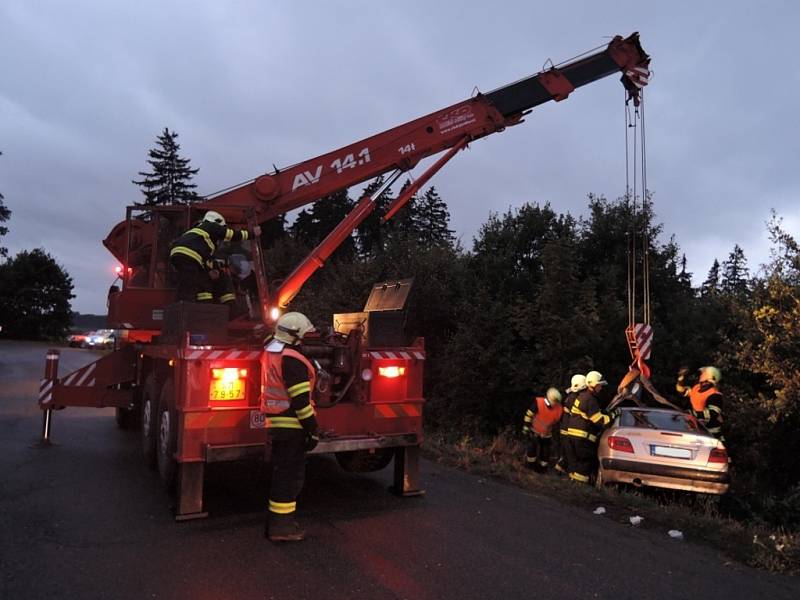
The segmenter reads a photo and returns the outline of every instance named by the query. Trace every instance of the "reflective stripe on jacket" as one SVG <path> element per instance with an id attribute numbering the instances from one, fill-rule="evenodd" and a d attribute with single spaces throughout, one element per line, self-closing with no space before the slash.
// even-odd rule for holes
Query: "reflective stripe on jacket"
<path id="1" fill-rule="evenodd" d="M 220 241 L 237 241 L 249 239 L 249 234 L 247 230 L 235 230 L 210 221 L 202 221 L 181 235 L 172 245 L 170 256 L 181 254 L 193 259 L 206 269 L 206 263 L 215 251 Z"/>

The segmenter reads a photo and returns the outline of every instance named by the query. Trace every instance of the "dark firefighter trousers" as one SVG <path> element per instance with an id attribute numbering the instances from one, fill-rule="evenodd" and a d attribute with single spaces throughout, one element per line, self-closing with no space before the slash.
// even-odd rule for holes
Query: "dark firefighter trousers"
<path id="1" fill-rule="evenodd" d="M 526 458 L 526 467 L 539 471 L 543 471 L 547 469 L 549 462 L 552 444 L 552 437 L 542 437 L 533 432 L 529 437 L 529 443 Z"/>
<path id="2" fill-rule="evenodd" d="M 268 452 L 272 466 L 272 473 L 269 500 L 269 511 L 276 514 L 293 515 L 296 508 L 296 499 L 304 485 L 306 456 L 305 447 L 305 435 L 304 430 L 278 430 L 270 432 L 269 447 Z"/>
<path id="3" fill-rule="evenodd" d="M 213 301 L 212 286 L 212 281 L 206 269 L 196 261 L 184 255 L 177 254 L 170 257 L 170 263 L 176 273 L 177 293 L 177 300 L 191 302 L 209 302 Z"/>
<path id="4" fill-rule="evenodd" d="M 569 475 L 571 479 L 583 483 L 589 483 L 591 478 L 597 467 L 597 442 L 584 438 L 569 436 L 565 436 L 569 440 L 568 463 Z"/>

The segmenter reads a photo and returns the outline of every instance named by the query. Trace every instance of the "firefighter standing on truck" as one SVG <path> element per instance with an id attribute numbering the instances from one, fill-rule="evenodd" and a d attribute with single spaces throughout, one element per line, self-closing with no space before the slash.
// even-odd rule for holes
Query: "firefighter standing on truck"
<path id="1" fill-rule="evenodd" d="M 268 453 L 271 457 L 272 474 L 265 536 L 272 541 L 301 541 L 306 534 L 295 521 L 296 500 L 304 484 L 306 453 L 314 449 L 318 442 L 318 427 L 314 407 L 311 401 L 311 393 L 315 388 L 317 374 L 314 365 L 296 349 L 307 332 L 314 331 L 314 327 L 307 317 L 297 312 L 290 312 L 280 317 L 276 323 L 274 335 L 267 345 L 261 359 L 261 410 L 266 416 Z"/>
<path id="2" fill-rule="evenodd" d="M 602 412 L 598 400 L 603 388 L 607 383 L 599 371 L 590 371 L 586 376 L 586 389 L 580 392 L 573 404 L 570 411 L 571 416 L 568 423 L 567 434 L 571 447 L 569 471 L 570 479 L 582 483 L 589 483 L 597 461 L 597 441 L 603 428 L 609 424 L 610 420 L 609 416 Z"/>
<path id="3" fill-rule="evenodd" d="M 531 407 L 527 410 L 524 418 L 523 435 L 529 438 L 529 445 L 526 456 L 526 467 L 541 473 L 546 472 L 549 462 L 553 431 L 558 425 L 562 414 L 561 393 L 554 386 L 547 390 L 545 397 L 536 397 Z"/>
<path id="4" fill-rule="evenodd" d="M 177 300 L 192 302 L 214 302 L 213 289 L 214 285 L 211 274 L 215 266 L 211 259 L 220 242 L 247 240 L 254 236 L 247 230 L 235 230 L 227 227 L 224 217 L 216 211 L 208 211 L 200 222 L 184 233 L 172 244 L 170 252 L 170 263 L 177 275 Z M 260 227 L 256 226 L 253 232 L 257 237 L 260 233 Z"/>
<path id="5" fill-rule="evenodd" d="M 723 419 L 722 413 L 723 403 L 723 397 L 717 387 L 721 379 L 721 373 L 718 368 L 711 366 L 706 366 L 699 369 L 698 383 L 690 387 L 686 383 L 685 379 L 690 370 L 686 367 L 681 368 L 678 375 L 678 379 L 675 389 L 689 399 L 690 405 L 690 413 L 715 437 L 723 441 L 722 429 Z"/>

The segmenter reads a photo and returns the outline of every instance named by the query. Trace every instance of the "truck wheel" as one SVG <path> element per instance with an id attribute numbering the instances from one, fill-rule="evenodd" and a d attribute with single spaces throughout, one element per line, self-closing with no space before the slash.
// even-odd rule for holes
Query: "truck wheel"
<path id="1" fill-rule="evenodd" d="M 172 379 L 168 379 L 162 388 L 159 403 L 157 441 L 156 451 L 159 476 L 164 486 L 168 489 L 173 489 L 176 480 L 177 464 L 174 456 L 177 448 L 177 421 L 174 398 L 174 388 Z"/>
<path id="2" fill-rule="evenodd" d="M 367 450 L 361 450 L 342 452 L 337 452 L 335 455 L 338 463 L 345 471 L 357 473 L 373 472 L 381 470 L 389 464 L 394 456 L 394 448 L 381 448 L 373 451 Z"/>
<path id="3" fill-rule="evenodd" d="M 133 408 L 120 407 L 116 407 L 115 417 L 118 428 L 123 429 L 123 430 L 136 428 L 139 422 L 140 411 Z"/>
<path id="4" fill-rule="evenodd" d="M 141 409 L 141 431 L 142 453 L 145 464 L 151 468 L 155 468 L 156 464 L 156 446 L 158 427 L 158 409 L 160 390 L 155 377 L 151 374 L 146 380 L 142 396 Z"/>

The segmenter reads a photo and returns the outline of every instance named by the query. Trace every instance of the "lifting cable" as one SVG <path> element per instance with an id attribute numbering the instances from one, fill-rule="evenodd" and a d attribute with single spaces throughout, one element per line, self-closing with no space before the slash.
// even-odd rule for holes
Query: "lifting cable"
<path id="1" fill-rule="evenodd" d="M 649 207 L 646 171 L 646 146 L 644 118 L 644 90 L 641 90 L 641 103 L 631 111 L 627 96 L 624 107 L 625 127 L 625 174 L 626 178 L 625 197 L 630 213 L 630 226 L 628 238 L 627 253 L 628 260 L 627 271 L 628 326 L 633 329 L 637 318 L 637 271 L 639 260 L 641 260 L 642 324 L 650 325 L 651 316 L 650 297 L 649 236 L 648 229 L 651 212 Z M 641 240 L 641 259 L 637 258 L 638 239 Z M 636 235 L 640 219 L 642 227 L 641 235 Z M 642 207 L 639 212 L 638 200 L 641 196 Z M 631 187 L 631 174 L 634 183 Z M 631 136 L 629 129 L 634 129 Z"/>

